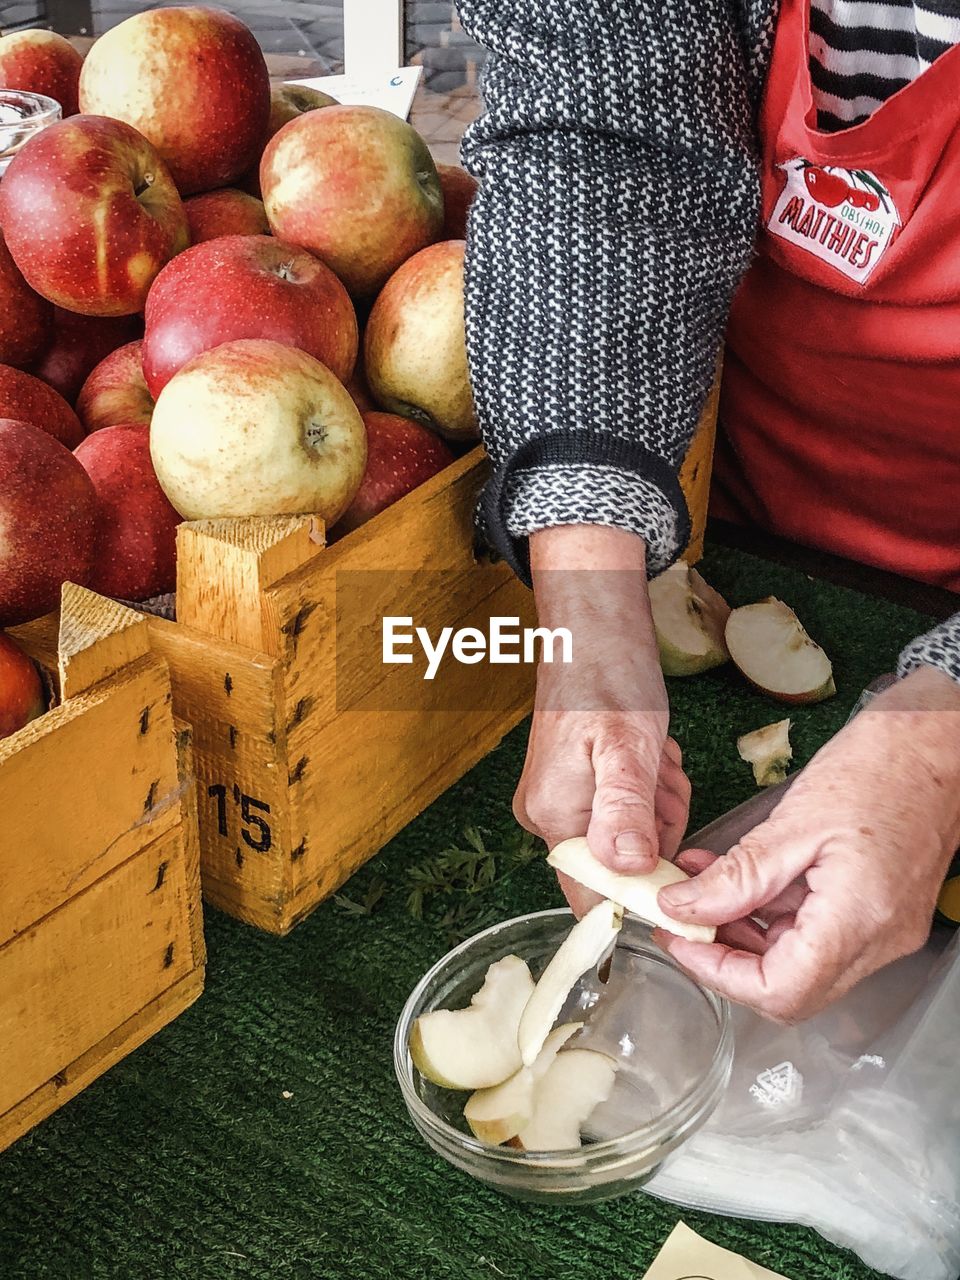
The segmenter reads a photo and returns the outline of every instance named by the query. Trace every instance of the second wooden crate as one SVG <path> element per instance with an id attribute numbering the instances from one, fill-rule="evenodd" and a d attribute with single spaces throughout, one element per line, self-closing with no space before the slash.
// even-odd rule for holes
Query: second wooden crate
<path id="1" fill-rule="evenodd" d="M 150 650 L 146 622 L 134 612 L 68 583 L 60 614 L 12 632 L 58 687 L 58 705 L 0 743 L 0 807 L 5 819 L 0 871 L 0 1150 L 25 1133 L 190 1005 L 202 991 L 205 960 L 201 921 L 198 842 L 189 730 L 173 721 L 168 670 Z"/>

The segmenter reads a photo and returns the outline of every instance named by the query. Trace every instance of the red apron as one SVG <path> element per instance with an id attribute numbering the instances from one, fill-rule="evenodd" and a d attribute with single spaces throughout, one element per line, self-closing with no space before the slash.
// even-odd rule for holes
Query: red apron
<path id="1" fill-rule="evenodd" d="M 809 70 L 809 0 L 783 0 L 761 115 L 762 219 L 758 255 L 735 299 L 728 330 L 713 511 L 729 519 L 752 522 L 793 540 L 960 591 L 960 46 L 949 51 L 860 125 L 832 134 L 818 131 Z"/>

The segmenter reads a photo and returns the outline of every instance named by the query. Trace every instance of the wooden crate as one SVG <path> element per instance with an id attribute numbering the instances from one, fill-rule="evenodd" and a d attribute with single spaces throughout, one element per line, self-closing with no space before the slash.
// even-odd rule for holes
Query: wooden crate
<path id="1" fill-rule="evenodd" d="M 532 704 L 533 670 L 527 665 L 499 667 L 494 691 L 487 665 L 444 667 L 442 702 L 428 712 L 411 667 L 383 667 L 372 648 L 383 614 L 412 616 L 434 636 L 443 625 L 484 627 L 491 616 L 520 617 L 523 626 L 534 625 L 532 597 L 504 565 L 477 564 L 474 556 L 473 513 L 488 464 L 478 447 L 360 529 L 326 547 L 322 525 L 308 517 L 187 523 L 181 527 L 178 544 L 177 620 L 151 619 L 152 644 L 171 666 L 175 713 L 194 726 L 203 888 L 208 902 L 264 930 L 283 935 L 345 881 L 364 861 L 487 753 L 527 714 Z M 695 520 L 688 558 L 698 559 L 702 546 L 716 409 L 714 392 L 684 467 L 683 482 Z M 361 573 L 371 574 L 362 611 L 346 616 L 344 582 Z M 351 633 L 342 637 L 338 664 L 337 627 Z"/>
<path id="2" fill-rule="evenodd" d="M 65 586 L 60 615 L 12 631 L 58 687 L 59 705 L 0 743 L 0 810 L 4 815 L 3 855 L 0 859 L 0 1151 L 28 1131 L 191 1004 L 202 990 L 205 963 L 201 919 L 195 791 L 189 729 L 173 720 L 168 667 L 150 651 L 148 625 L 140 615 L 75 586 Z"/>

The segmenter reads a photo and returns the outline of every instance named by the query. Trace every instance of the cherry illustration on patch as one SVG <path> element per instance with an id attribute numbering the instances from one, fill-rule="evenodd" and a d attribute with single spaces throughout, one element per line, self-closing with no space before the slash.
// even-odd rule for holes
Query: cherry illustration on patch
<path id="1" fill-rule="evenodd" d="M 857 188 L 850 187 L 849 190 L 848 198 L 851 205 L 856 208 L 862 208 L 869 212 L 876 212 L 879 208 L 880 201 L 878 196 L 873 192 Z"/>
<path id="2" fill-rule="evenodd" d="M 804 171 L 804 180 L 811 196 L 819 203 L 830 208 L 837 207 L 851 197 L 852 190 L 844 179 L 836 176 L 817 166 L 809 166 Z"/>

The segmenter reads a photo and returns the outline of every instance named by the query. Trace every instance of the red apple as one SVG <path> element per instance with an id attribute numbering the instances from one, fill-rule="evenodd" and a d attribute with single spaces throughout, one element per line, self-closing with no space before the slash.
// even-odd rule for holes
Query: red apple
<path id="1" fill-rule="evenodd" d="M 213 239 L 231 235 L 256 235 L 269 233 L 269 226 L 262 201 L 242 191 L 230 188 L 218 190 L 194 196 L 185 201 L 191 241 L 195 245 Z"/>
<path id="2" fill-rule="evenodd" d="M 347 510 L 336 525 L 337 533 L 343 533 L 358 527 L 454 461 L 454 456 L 448 447 L 430 431 L 412 420 L 391 414 L 373 412 L 362 415 L 367 431 L 367 464 L 360 487 Z"/>
<path id="3" fill-rule="evenodd" d="M 162 265 L 189 243 L 186 215 L 169 173 L 154 148 L 128 124 L 100 117 L 77 116 L 40 131 L 14 158 L 0 184 L 0 221 L 12 257 L 30 285 L 49 300 L 70 311 L 99 316 L 123 316 L 142 311 L 148 289 Z"/>
<path id="4" fill-rule="evenodd" d="M 345 388 L 327 367 L 301 350 L 271 341 L 245 339 L 224 343 L 195 357 L 170 380 L 158 398 L 150 430 L 152 457 L 161 486 L 179 512 L 187 519 L 314 513 L 331 526 L 348 507 L 361 482 L 366 460 L 366 435 L 362 419 Z"/>
<path id="5" fill-rule="evenodd" d="M 30 29 L 10 33 L 0 40 L 0 88 L 25 90 L 50 97 L 60 104 L 64 119 L 78 112 L 78 87 L 83 60 L 81 54 L 62 36 L 48 30 Z"/>
<path id="6" fill-rule="evenodd" d="M 10 735 L 41 715 L 46 709 L 46 701 L 39 673 L 34 663 L 10 637 L 0 631 L 0 739 Z"/>
<path id="7" fill-rule="evenodd" d="M 55 307 L 53 318 L 52 339 L 40 358 L 29 367 L 29 371 L 52 387 L 70 403 L 75 401 L 89 373 L 111 352 L 142 335 L 142 322 L 138 316 L 98 317 L 82 315 Z"/>
<path id="8" fill-rule="evenodd" d="M 437 169 L 443 191 L 445 220 L 442 236 L 442 240 L 462 240 L 466 239 L 467 216 L 469 208 L 479 188 L 477 181 L 461 167 L 454 165 L 438 164 Z"/>
<path id="9" fill-rule="evenodd" d="M 176 529 L 181 520 L 160 487 L 150 456 L 150 426 L 141 423 L 112 425 L 96 432 L 83 441 L 74 454 L 92 481 L 101 507 L 92 573 L 87 585 L 105 595 L 136 602 L 175 590 L 176 581 Z"/>
<path id="10" fill-rule="evenodd" d="M 0 233 L 0 362 L 20 366 L 27 364 L 39 354 L 50 336 L 53 309 L 50 304 L 29 287 L 13 260 Z"/>
<path id="11" fill-rule="evenodd" d="M 92 566 L 99 506 L 92 482 L 71 452 L 46 432 L 25 422 L 0 420 L 0 543 L 0 625 L 7 626 L 29 621 L 58 607 L 62 585 L 66 580 L 86 586 Z"/>
<path id="12" fill-rule="evenodd" d="M 465 337 L 463 279 L 464 241 L 447 241 L 428 247 L 403 264 L 379 294 L 368 320 L 364 337 L 364 367 L 370 391 L 382 408 L 411 418 L 452 439 L 471 439 L 477 435 L 477 424 L 468 371 Z"/>
<path id="13" fill-rule="evenodd" d="M 280 84 L 271 87 L 271 108 L 267 131 L 263 146 L 275 135 L 284 124 L 304 113 L 338 103 L 330 95 L 304 85 L 292 84 Z M 262 148 L 255 163 L 235 184 L 245 193 L 262 199 L 259 172 Z"/>
<path id="14" fill-rule="evenodd" d="M 443 197 L 434 162 L 423 140 L 409 124 L 379 108 L 337 105 L 306 113 L 285 125 L 267 146 L 261 163 L 260 178 L 267 215 L 275 236 L 313 251 L 331 267 L 354 295 L 365 298 L 375 293 L 402 262 L 440 236 L 443 223 Z"/>
<path id="15" fill-rule="evenodd" d="M 139 11 L 100 37 L 86 58 L 80 82 L 81 110 L 125 121 L 147 137 L 167 163 L 179 189 L 184 195 L 226 186 L 250 169 L 265 141 L 270 110 L 269 76 L 264 57 L 250 29 L 222 9 L 187 6 Z"/>
<path id="16" fill-rule="evenodd" d="M 88 434 L 119 424 L 149 424 L 153 413 L 154 401 L 147 388 L 142 372 L 141 359 L 142 341 L 134 341 L 114 351 L 96 366 L 85 382 L 76 403 L 76 413 Z"/>
<path id="17" fill-rule="evenodd" d="M 356 360 L 358 337 L 355 311 L 346 290 L 330 269 L 309 253 L 267 236 L 232 236 L 195 246 L 170 263 L 157 279 L 148 297 L 142 361 L 147 385 L 154 398 L 185 363 L 202 352 L 235 339 L 266 339 L 300 348 L 325 364 L 341 382 L 351 375 Z"/>
<path id="18" fill-rule="evenodd" d="M 61 396 L 45 383 L 29 373 L 0 364 L 0 419 L 13 419 L 29 423 L 52 436 L 69 450 L 75 447 L 83 437 L 84 431 L 76 414 Z"/>

